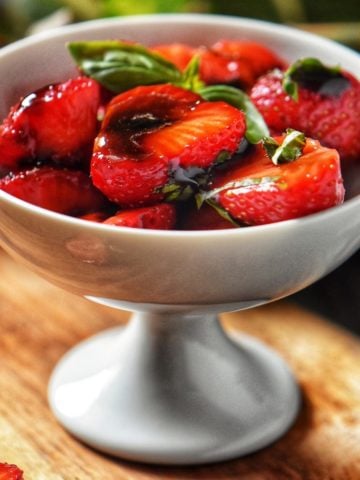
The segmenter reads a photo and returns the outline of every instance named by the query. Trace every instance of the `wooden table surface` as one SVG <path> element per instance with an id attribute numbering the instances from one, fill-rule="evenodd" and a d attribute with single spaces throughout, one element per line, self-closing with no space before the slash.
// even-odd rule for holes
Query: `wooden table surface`
<path id="1" fill-rule="evenodd" d="M 183 468 L 146 466 L 110 458 L 96 452 L 76 441 L 57 424 L 48 407 L 46 395 L 47 381 L 56 362 L 68 349 L 82 339 L 103 329 L 128 320 L 128 314 L 99 306 L 65 292 L 47 283 L 17 264 L 4 253 L 0 251 L 0 462 L 15 463 L 25 471 L 25 480 L 174 480 L 191 479 L 214 480 L 360 480 L 360 340 L 349 333 L 288 300 L 244 312 L 224 315 L 223 319 L 226 329 L 239 329 L 256 336 L 279 351 L 292 367 L 303 391 L 303 405 L 296 424 L 283 438 L 264 450 L 241 459 L 209 466 Z"/>

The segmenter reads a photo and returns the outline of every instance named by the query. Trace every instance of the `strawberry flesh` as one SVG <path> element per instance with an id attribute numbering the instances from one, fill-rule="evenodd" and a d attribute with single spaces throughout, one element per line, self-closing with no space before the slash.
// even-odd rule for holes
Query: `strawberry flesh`
<path id="1" fill-rule="evenodd" d="M 175 65 L 181 70 L 185 70 L 186 67 L 192 58 L 197 52 L 197 49 L 188 45 L 181 43 L 174 43 L 170 44 L 162 44 L 151 47 L 152 51 L 157 53 Z"/>

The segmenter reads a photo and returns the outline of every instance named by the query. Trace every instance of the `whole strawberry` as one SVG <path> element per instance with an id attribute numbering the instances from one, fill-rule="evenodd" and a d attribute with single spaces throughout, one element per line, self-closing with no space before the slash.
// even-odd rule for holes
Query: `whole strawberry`
<path id="1" fill-rule="evenodd" d="M 337 67 L 331 68 L 325 66 L 316 59 L 307 58 L 296 62 L 285 72 L 277 71 L 272 72 L 260 78 L 251 90 L 251 99 L 264 118 L 273 135 L 281 133 L 287 128 L 291 128 L 303 131 L 307 136 L 318 140 L 325 146 L 337 149 L 342 160 L 347 163 L 355 161 L 360 159 L 360 82 L 351 74 Z"/>
<path id="2" fill-rule="evenodd" d="M 343 181 L 341 175 L 339 157 L 336 150 L 323 147 L 317 141 L 305 138 L 302 133 L 290 130 L 286 136 L 273 139 L 269 138 L 261 144 L 256 145 L 237 165 L 227 171 L 219 173 L 214 179 L 212 190 L 198 195 L 198 204 L 205 201 L 216 209 L 220 215 L 231 218 L 240 224 L 251 225 L 258 225 L 272 223 L 305 216 L 342 203 L 344 196 Z"/>

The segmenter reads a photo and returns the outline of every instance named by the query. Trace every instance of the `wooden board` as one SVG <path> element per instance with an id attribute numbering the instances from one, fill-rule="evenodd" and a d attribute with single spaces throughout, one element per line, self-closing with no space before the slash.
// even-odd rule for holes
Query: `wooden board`
<path id="1" fill-rule="evenodd" d="M 288 300 L 244 312 L 224 315 L 223 320 L 227 329 L 238 329 L 258 337 L 278 350 L 293 368 L 303 392 L 303 406 L 296 424 L 282 439 L 266 449 L 241 459 L 209 466 L 183 468 L 146 466 L 110 458 L 96 452 L 76 441 L 57 424 L 48 407 L 46 395 L 47 381 L 56 362 L 70 347 L 89 335 L 128 320 L 128 313 L 113 311 L 67 293 L 47 283 L 14 262 L 4 252 L 0 255 L 0 461 L 17 464 L 25 471 L 25 480 L 180 480 L 185 479 L 220 480 L 360 480 L 360 341 L 349 333 L 333 325 L 324 319 L 293 304 Z"/>

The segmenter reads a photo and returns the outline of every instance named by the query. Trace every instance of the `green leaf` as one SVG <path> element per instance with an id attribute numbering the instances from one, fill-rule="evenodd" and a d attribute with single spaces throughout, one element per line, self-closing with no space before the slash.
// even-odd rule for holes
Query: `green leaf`
<path id="1" fill-rule="evenodd" d="M 110 41 L 94 41 L 72 42 L 68 43 L 68 49 L 81 71 L 85 74 L 93 78 L 110 90 L 118 93 L 137 86 L 171 82 L 177 84 L 181 81 L 182 75 L 175 65 L 169 62 L 159 55 L 138 44 L 129 44 L 125 42 L 108 40 Z"/>
<path id="2" fill-rule="evenodd" d="M 294 100 L 298 101 L 298 91 L 299 85 L 315 91 L 320 91 L 324 86 L 328 91 L 323 91 L 320 93 L 332 94 L 336 95 L 348 86 L 348 81 L 342 74 L 339 66 L 330 67 L 325 65 L 319 60 L 315 58 L 304 58 L 296 61 L 285 71 L 282 84 L 284 91 L 291 96 Z M 326 85 L 330 86 L 332 82 L 333 86 L 336 86 L 328 89 Z"/>
<path id="3" fill-rule="evenodd" d="M 246 116 L 246 139 L 251 143 L 255 144 L 261 141 L 262 138 L 269 135 L 269 130 L 262 116 L 251 101 L 247 94 L 240 90 L 234 87 L 222 85 L 217 85 L 213 86 L 209 86 L 201 88 L 197 91 L 206 101 L 224 101 L 244 112 Z"/>
<path id="4" fill-rule="evenodd" d="M 267 137 L 263 139 L 263 144 L 266 151 L 268 155 L 271 159 L 274 164 L 277 165 L 281 163 L 287 163 L 291 162 L 295 160 L 301 156 L 306 142 L 305 135 L 301 132 L 291 129 L 287 129 L 285 138 L 280 145 L 271 137 Z"/>
<path id="5" fill-rule="evenodd" d="M 204 82 L 200 80 L 199 72 L 200 64 L 200 58 L 198 55 L 194 55 L 188 64 L 182 75 L 178 86 L 192 91 L 197 92 L 205 86 Z"/>

